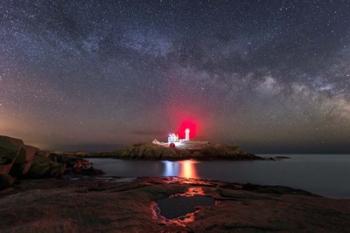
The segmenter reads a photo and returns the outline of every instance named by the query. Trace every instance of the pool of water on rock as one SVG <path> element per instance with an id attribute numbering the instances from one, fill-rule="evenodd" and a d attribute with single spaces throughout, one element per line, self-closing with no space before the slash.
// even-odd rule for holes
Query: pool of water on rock
<path id="1" fill-rule="evenodd" d="M 167 223 L 172 223 L 180 225 L 184 225 L 191 222 L 195 221 L 195 214 L 203 208 L 215 205 L 215 201 L 213 197 L 206 195 L 201 187 L 190 187 L 185 193 L 181 193 L 173 195 L 169 197 L 162 199 L 156 201 L 153 207 L 156 212 L 156 214 L 161 221 Z"/>
<path id="2" fill-rule="evenodd" d="M 172 197 L 164 199 L 158 200 L 157 203 L 158 207 L 160 211 L 160 215 L 164 216 L 166 218 L 171 219 L 186 216 L 187 214 L 195 212 L 198 208 L 198 207 L 211 206 L 214 204 L 214 200 L 212 197 L 206 196 L 195 196 L 191 197 L 179 196 L 177 197 Z"/>

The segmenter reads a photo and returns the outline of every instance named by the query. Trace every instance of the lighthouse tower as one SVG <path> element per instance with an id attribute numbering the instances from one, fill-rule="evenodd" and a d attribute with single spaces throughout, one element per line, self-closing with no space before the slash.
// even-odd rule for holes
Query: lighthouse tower
<path id="1" fill-rule="evenodd" d="M 185 141 L 189 141 L 190 139 L 190 129 L 186 128 L 185 131 Z"/>

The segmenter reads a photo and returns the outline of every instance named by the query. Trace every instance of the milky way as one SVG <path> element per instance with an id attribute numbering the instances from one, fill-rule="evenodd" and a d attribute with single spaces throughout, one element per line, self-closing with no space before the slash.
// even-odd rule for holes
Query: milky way
<path id="1" fill-rule="evenodd" d="M 169 131 L 176 130 L 181 121 L 190 119 L 198 124 L 198 137 L 214 141 L 240 144 L 244 148 L 258 152 L 350 152 L 349 140 L 350 134 L 350 1 L 120 1 L 54 1 L 42 0 L 18 1 L 2 0 L 0 4 L 0 134 L 15 136 L 45 148 L 64 149 L 69 145 L 110 145 L 150 141 L 155 137 L 165 139 Z"/>

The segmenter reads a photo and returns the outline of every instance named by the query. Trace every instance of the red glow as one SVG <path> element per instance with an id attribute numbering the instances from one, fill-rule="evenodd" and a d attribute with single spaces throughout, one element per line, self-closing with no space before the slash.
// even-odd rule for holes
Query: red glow
<path id="1" fill-rule="evenodd" d="M 192 139 L 196 137 L 197 135 L 197 127 L 196 123 L 192 120 L 186 120 L 182 121 L 177 131 L 178 134 L 180 138 L 185 138 L 185 130 L 188 129 L 190 130 L 190 139 Z"/>
<path id="2" fill-rule="evenodd" d="M 177 133 L 180 139 L 185 138 L 185 132 L 186 128 L 190 129 L 190 140 L 200 140 L 202 137 L 207 138 L 207 134 L 209 133 L 208 128 L 210 125 L 207 117 L 207 113 L 203 110 L 196 108 L 196 106 L 190 106 L 187 101 L 182 101 L 187 104 L 184 107 L 182 104 L 178 105 L 168 105 L 167 110 L 168 119 L 169 125 L 168 129 L 172 132 Z"/>

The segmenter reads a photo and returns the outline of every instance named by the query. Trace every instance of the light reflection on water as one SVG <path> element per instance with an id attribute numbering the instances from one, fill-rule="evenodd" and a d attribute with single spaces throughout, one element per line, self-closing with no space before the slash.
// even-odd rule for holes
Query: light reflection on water
<path id="1" fill-rule="evenodd" d="M 276 161 L 222 161 L 218 160 L 210 161 L 196 161 L 192 160 L 176 161 L 156 161 L 134 160 L 104 159 L 90 159 L 96 168 L 103 170 L 107 176 L 132 177 L 144 177 L 175 176 L 187 178 L 200 178 L 232 182 L 249 183 L 268 185 L 281 185 L 298 188 L 326 196 L 337 197 L 350 198 L 350 186 L 348 186 L 350 174 L 350 155 L 289 155 L 291 159 Z"/>
<path id="2" fill-rule="evenodd" d="M 163 161 L 161 162 L 165 165 L 164 166 L 163 176 L 176 176 L 185 178 L 189 179 L 190 178 L 199 178 L 197 174 L 197 172 L 195 164 L 199 162 L 192 160 L 185 160 L 183 161 Z"/>
<path id="3" fill-rule="evenodd" d="M 178 174 L 179 168 L 179 164 L 177 163 L 175 163 L 171 161 L 163 161 L 164 167 L 163 176 L 177 176 L 174 174 Z"/>

